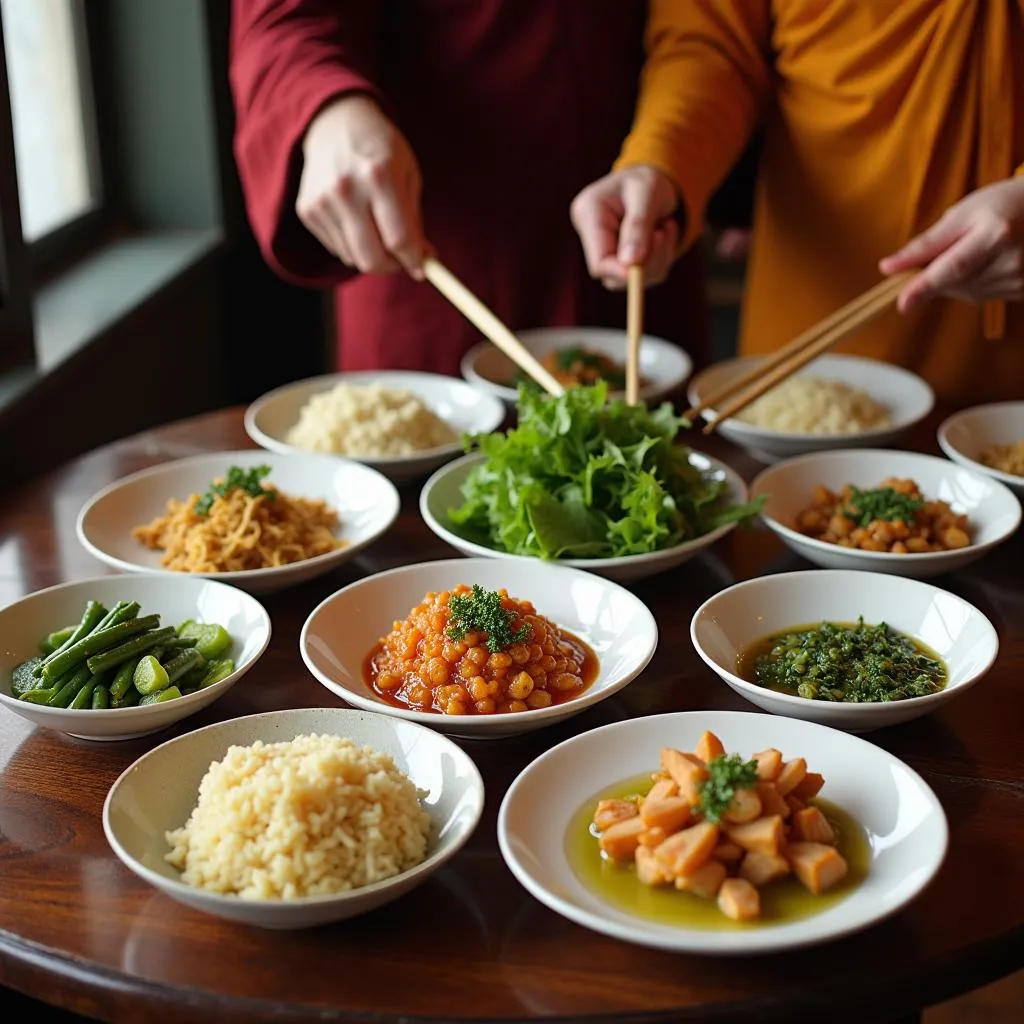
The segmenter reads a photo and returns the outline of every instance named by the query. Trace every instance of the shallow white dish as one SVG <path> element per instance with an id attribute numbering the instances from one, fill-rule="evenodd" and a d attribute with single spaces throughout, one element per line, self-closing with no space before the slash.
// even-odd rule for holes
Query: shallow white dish
<path id="1" fill-rule="evenodd" d="M 661 338 L 645 334 L 641 337 L 639 374 L 644 383 L 639 392 L 640 399 L 649 403 L 657 402 L 685 383 L 693 369 L 692 359 L 683 349 Z M 598 327 L 563 327 L 526 330 L 518 333 L 518 337 L 532 354 L 541 360 L 552 351 L 580 347 L 600 353 L 625 366 L 627 336 L 625 331 Z M 519 371 L 517 366 L 490 342 L 483 342 L 470 349 L 461 361 L 462 375 L 470 382 L 514 407 L 517 399 L 517 387 L 506 382 L 513 380 Z M 612 391 L 610 398 L 624 397 L 623 391 Z"/>
<path id="2" fill-rule="evenodd" d="M 990 476 L 963 468 L 948 460 L 932 455 L 883 449 L 853 449 L 809 454 L 781 462 L 762 471 L 751 484 L 751 496 L 767 495 L 761 514 L 763 521 L 794 552 L 823 568 L 861 569 L 923 579 L 965 567 L 1011 537 L 1021 523 L 1021 505 L 1010 490 Z M 810 503 L 814 488 L 820 484 L 834 491 L 849 483 L 863 489 L 875 488 L 887 477 L 913 478 L 927 499 L 948 501 L 954 512 L 968 514 L 973 543 L 964 548 L 940 552 L 904 553 L 875 552 L 843 547 L 806 536 L 794 529 L 795 516 Z"/>
<path id="3" fill-rule="evenodd" d="M 459 851 L 475 829 L 484 805 L 484 785 L 471 758 L 445 737 L 414 724 L 350 709 L 315 708 L 270 712 L 219 722 L 170 740 L 141 757 L 122 773 L 108 792 L 103 809 L 103 829 L 115 854 L 131 871 L 173 899 L 207 913 L 246 924 L 273 929 L 296 929 L 347 919 L 386 904 L 418 886 Z M 182 882 L 177 870 L 165 861 L 167 831 L 183 826 L 196 803 L 199 784 L 211 762 L 224 756 L 230 746 L 282 742 L 313 733 L 345 737 L 393 757 L 398 768 L 427 794 L 423 803 L 434 824 L 427 860 L 392 878 L 341 894 L 283 899 L 246 899 L 207 891 Z"/>
<path id="4" fill-rule="evenodd" d="M 543 564 L 541 560 L 531 556 L 512 555 L 463 538 L 455 531 L 448 517 L 448 509 L 462 502 L 461 488 L 472 468 L 486 458 L 481 453 L 471 453 L 436 471 L 424 484 L 419 501 L 421 515 L 432 532 L 464 555 L 497 559 L 507 562 L 525 562 L 529 564 Z M 552 564 L 584 570 L 620 582 L 631 582 L 673 569 L 708 548 L 734 528 L 736 524 L 730 523 L 719 527 L 702 536 L 664 550 L 643 554 L 600 559 L 560 559 Z M 703 454 L 691 452 L 691 462 L 703 469 L 713 470 L 715 476 L 728 482 L 729 504 L 740 505 L 748 501 L 746 482 L 726 464 Z"/>
<path id="5" fill-rule="evenodd" d="M 654 618 L 644 604 L 625 588 L 597 576 L 561 566 L 538 564 L 535 560 L 451 559 L 397 568 L 362 579 L 333 594 L 312 610 L 300 633 L 300 653 L 310 672 L 335 695 L 360 708 L 416 722 L 455 736 L 485 738 L 529 732 L 573 716 L 622 689 L 640 674 L 654 654 L 659 634 Z M 512 597 L 532 601 L 538 613 L 588 643 L 599 659 L 598 677 L 581 695 L 562 703 L 518 713 L 456 716 L 392 706 L 379 698 L 362 679 L 362 665 L 372 646 L 430 592 L 448 589 L 460 583 L 496 590 L 504 586 Z"/>
<path id="6" fill-rule="evenodd" d="M 456 378 L 431 373 L 408 371 L 364 371 L 330 374 L 293 382 L 273 390 L 260 397 L 245 410 L 244 423 L 247 434 L 260 447 L 283 454 L 303 454 L 303 450 L 286 441 L 288 432 L 298 421 L 301 409 L 313 395 L 329 391 L 340 382 L 360 386 L 375 384 L 411 391 L 437 416 L 448 423 L 456 434 L 456 440 L 449 444 L 425 450 L 406 456 L 373 457 L 369 456 L 348 456 L 353 460 L 374 468 L 397 483 L 424 476 L 462 451 L 461 434 L 489 433 L 499 427 L 506 415 L 505 406 L 494 397 Z"/>
<path id="7" fill-rule="evenodd" d="M 830 379 L 864 391 L 890 411 L 891 422 L 888 426 L 846 435 L 818 435 L 785 433 L 749 424 L 735 418 L 727 419 L 716 431 L 765 463 L 813 451 L 883 445 L 893 441 L 930 412 L 934 404 L 934 394 L 930 386 L 914 373 L 881 361 L 851 355 L 827 354 L 819 357 L 798 372 L 796 376 Z M 690 404 L 697 405 L 703 397 L 756 366 L 761 357 L 741 357 L 714 364 L 690 381 L 687 393 Z M 709 419 L 714 418 L 714 410 L 708 410 Z"/>
<path id="8" fill-rule="evenodd" d="M 265 650 L 271 635 L 270 618 L 263 606 L 249 594 L 228 585 L 194 575 L 107 575 L 63 584 L 28 595 L 0 610 L 0 705 L 41 727 L 54 729 L 78 738 L 96 740 L 118 740 L 134 738 L 156 732 L 204 708 L 221 697 L 250 670 Z M 89 599 L 97 600 L 110 609 L 118 600 L 138 601 L 141 614 L 160 614 L 162 625 L 178 625 L 187 619 L 222 625 L 234 639 L 228 657 L 234 658 L 235 671 L 221 681 L 195 693 L 152 705 L 96 710 L 55 708 L 19 700 L 11 694 L 11 673 L 15 666 L 39 653 L 39 641 L 49 633 L 79 621 Z"/>
<path id="9" fill-rule="evenodd" d="M 182 573 L 161 567 L 162 551 L 151 550 L 132 536 L 132 529 L 164 514 L 168 498 L 187 499 L 191 493 L 203 494 L 215 477 L 223 476 L 232 464 L 244 469 L 267 464 L 271 471 L 265 479 L 290 496 L 323 500 L 337 511 L 339 519 L 335 532 L 347 545 L 322 555 L 278 567 L 197 575 L 232 583 L 253 593 L 268 593 L 301 583 L 332 570 L 381 537 L 396 520 L 401 503 L 395 486 L 377 471 L 355 462 L 318 455 L 283 455 L 252 449 L 243 451 L 210 453 L 168 462 L 134 473 L 104 488 L 84 505 L 76 521 L 76 535 L 87 550 L 101 561 L 123 572 L 157 572 L 176 577 Z"/>
<path id="10" fill-rule="evenodd" d="M 920 580 L 847 570 L 808 570 L 762 576 L 733 585 L 708 599 L 695 611 L 690 628 L 691 640 L 700 657 L 734 691 L 764 710 L 854 732 L 886 727 L 930 713 L 952 701 L 984 677 L 994 662 L 999 648 L 998 635 L 992 623 L 979 609 L 957 596 Z M 807 699 L 763 688 L 736 675 L 738 654 L 765 636 L 825 621 L 854 624 L 861 615 L 870 626 L 881 622 L 924 643 L 942 658 L 948 670 L 948 684 L 937 693 L 890 702 L 853 704 Z"/>
<path id="11" fill-rule="evenodd" d="M 620 940 L 671 951 L 719 955 L 770 953 L 828 941 L 864 928 L 896 913 L 927 886 L 943 863 L 948 841 L 948 824 L 938 799 L 921 777 L 903 762 L 860 738 L 802 721 L 743 712 L 699 711 L 649 716 L 607 725 L 573 737 L 541 755 L 518 776 L 503 798 L 498 819 L 498 840 L 503 857 L 518 881 L 544 905 L 578 924 Z M 864 828 L 871 848 L 867 877 L 846 898 L 813 916 L 789 922 L 718 931 L 655 922 L 622 911 L 585 887 L 578 879 L 565 853 L 569 823 L 582 806 L 608 787 L 656 768 L 661 746 L 692 750 L 705 729 L 717 734 L 728 751 L 746 755 L 770 747 L 807 759 L 808 767 L 823 774 L 827 782 L 821 795 L 849 813 Z"/>
<path id="12" fill-rule="evenodd" d="M 1024 477 L 1000 471 L 985 465 L 979 460 L 983 452 L 993 446 L 1011 444 L 1024 438 L 1024 401 L 1008 401 L 972 407 L 951 415 L 938 428 L 937 439 L 941 448 L 949 458 L 971 470 L 991 476 L 1013 490 L 1020 498 L 1024 498 Z"/>

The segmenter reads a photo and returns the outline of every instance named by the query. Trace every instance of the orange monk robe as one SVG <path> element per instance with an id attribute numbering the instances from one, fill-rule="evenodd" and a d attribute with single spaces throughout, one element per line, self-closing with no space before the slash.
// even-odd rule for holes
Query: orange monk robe
<path id="1" fill-rule="evenodd" d="M 740 345 L 744 354 L 772 351 L 879 280 L 878 261 L 937 220 L 946 209 L 977 187 L 1011 176 L 1024 159 L 1024 0 L 651 0 L 647 32 L 648 55 L 634 124 L 616 167 L 649 163 L 670 176 L 680 189 L 688 216 L 687 243 L 699 236 L 705 203 L 760 123 L 764 138 Z M 962 404 L 1024 396 L 1024 303 L 976 304 L 940 299 L 904 317 L 889 312 L 841 348 L 908 367 L 927 379 L 943 399 Z"/>

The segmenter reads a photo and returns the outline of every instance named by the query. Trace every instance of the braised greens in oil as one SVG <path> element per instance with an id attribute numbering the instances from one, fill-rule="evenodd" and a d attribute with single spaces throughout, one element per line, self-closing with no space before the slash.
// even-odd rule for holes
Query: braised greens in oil
<path id="1" fill-rule="evenodd" d="M 947 683 L 947 669 L 940 658 L 922 644 L 884 624 L 866 625 L 861 617 L 856 624 L 823 623 L 803 626 L 764 638 L 739 654 L 738 673 L 741 677 L 763 687 L 808 699 L 855 703 L 886 702 L 927 695 L 942 690 Z"/>

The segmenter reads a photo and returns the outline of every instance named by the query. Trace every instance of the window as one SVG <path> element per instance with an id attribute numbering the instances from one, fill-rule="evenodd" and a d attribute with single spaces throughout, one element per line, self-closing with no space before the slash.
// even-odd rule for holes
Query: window
<path id="1" fill-rule="evenodd" d="M 83 0 L 0 0 L 20 207 L 22 236 L 29 245 L 70 225 L 97 209 L 100 202 L 88 52 L 84 42 Z"/>

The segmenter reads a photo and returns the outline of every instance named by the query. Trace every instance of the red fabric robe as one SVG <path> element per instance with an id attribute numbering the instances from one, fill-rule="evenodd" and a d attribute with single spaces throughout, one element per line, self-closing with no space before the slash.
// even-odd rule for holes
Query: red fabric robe
<path id="1" fill-rule="evenodd" d="M 374 96 L 409 139 L 422 170 L 424 230 L 442 260 L 514 330 L 557 325 L 625 326 L 625 300 L 589 279 L 568 211 L 573 197 L 586 184 L 608 171 L 630 126 L 643 54 L 644 3 L 612 0 L 233 0 L 231 82 L 237 117 L 235 152 L 253 230 L 267 262 L 287 281 L 313 287 L 336 286 L 339 369 L 405 368 L 457 374 L 460 356 L 481 336 L 432 286 L 403 275 L 353 275 L 302 226 L 294 211 L 301 166 L 301 141 L 310 120 L 330 99 L 356 90 Z M 705 361 L 707 323 L 699 252 L 678 262 L 669 281 L 648 294 L 645 328 L 686 348 L 699 364 Z"/>

